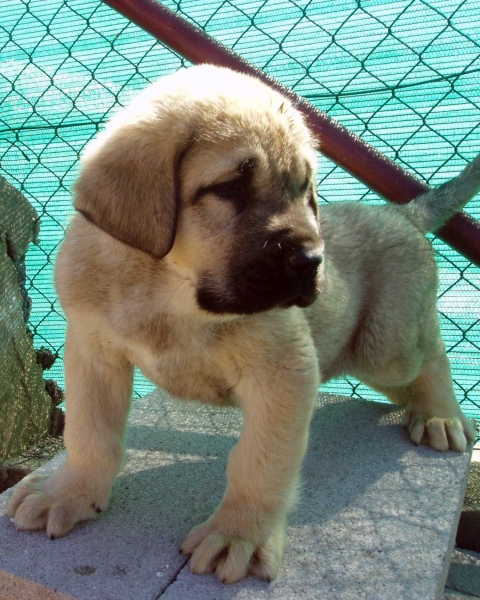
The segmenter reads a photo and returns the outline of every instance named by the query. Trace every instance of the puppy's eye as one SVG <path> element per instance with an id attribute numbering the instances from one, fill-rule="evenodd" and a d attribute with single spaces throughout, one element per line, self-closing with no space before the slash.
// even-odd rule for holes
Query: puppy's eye
<path id="1" fill-rule="evenodd" d="M 243 203 L 245 199 L 245 194 L 244 190 L 242 186 L 238 184 L 224 184 L 219 187 L 216 193 L 218 197 L 222 200 L 229 201 L 237 203 Z"/>
<path id="2" fill-rule="evenodd" d="M 243 175 L 250 176 L 252 175 L 255 166 L 255 162 L 253 158 L 249 158 L 244 161 L 240 167 L 240 171 Z"/>
<path id="3" fill-rule="evenodd" d="M 200 188 L 197 192 L 195 196 L 194 202 L 198 202 L 202 197 L 208 194 L 212 194 L 216 196 L 218 200 L 233 204 L 236 210 L 237 214 L 246 209 L 248 198 L 247 187 L 244 181 L 238 178 L 233 180 Z"/>

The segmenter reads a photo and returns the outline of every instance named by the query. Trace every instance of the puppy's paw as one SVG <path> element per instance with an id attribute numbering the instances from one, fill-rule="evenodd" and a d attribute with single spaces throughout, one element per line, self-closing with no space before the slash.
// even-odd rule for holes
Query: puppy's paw
<path id="1" fill-rule="evenodd" d="M 51 540 L 66 535 L 78 522 L 95 519 L 107 507 L 110 488 L 105 486 L 105 481 L 101 482 L 99 477 L 88 471 L 67 469 L 62 467 L 48 477 L 33 474 L 28 476 L 21 481 L 8 504 L 8 515 L 13 521 L 18 530 L 40 530 L 45 529 Z"/>
<path id="2" fill-rule="evenodd" d="M 270 581 L 276 577 L 281 565 L 285 544 L 285 526 L 280 522 L 265 540 L 260 542 L 241 534 L 224 533 L 218 519 L 214 517 L 205 523 L 192 529 L 182 546 L 182 552 L 191 556 L 191 572 L 198 574 L 214 573 L 224 583 L 233 583 L 251 574 L 259 578 Z"/>
<path id="3" fill-rule="evenodd" d="M 453 450 L 461 452 L 465 452 L 468 442 L 475 441 L 475 430 L 472 422 L 461 413 L 450 417 L 425 416 L 426 415 L 416 411 L 414 406 L 408 405 L 404 417 L 404 424 L 408 428 L 411 439 L 416 445 L 427 444 L 436 450 L 443 452 L 449 450 Z"/>

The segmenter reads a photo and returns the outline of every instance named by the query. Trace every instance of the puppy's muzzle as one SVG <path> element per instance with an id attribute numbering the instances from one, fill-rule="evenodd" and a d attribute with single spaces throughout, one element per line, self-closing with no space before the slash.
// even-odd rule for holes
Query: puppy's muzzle
<path id="1" fill-rule="evenodd" d="M 287 281 L 290 280 L 291 290 L 293 293 L 293 297 L 284 302 L 283 306 L 288 307 L 295 304 L 301 307 L 309 306 L 315 299 L 318 293 L 319 273 L 319 268 L 323 261 L 323 248 L 318 246 L 310 247 L 298 246 L 291 249 L 284 254 L 284 270 Z"/>
<path id="2" fill-rule="evenodd" d="M 251 254 L 243 261 L 234 255 L 229 265 L 228 276 L 221 286 L 207 274 L 201 280 L 197 290 L 197 301 L 200 307 L 210 312 L 221 313 L 252 314 L 275 308 L 288 308 L 294 305 L 304 308 L 312 304 L 318 295 L 322 278 L 320 267 L 323 261 L 323 244 L 317 239 L 301 240 L 277 236 L 261 246 L 250 248 Z"/>
<path id="3" fill-rule="evenodd" d="M 295 282 L 301 283 L 315 277 L 319 267 L 323 261 L 323 246 L 317 239 L 305 241 L 297 241 L 289 239 L 281 239 L 279 240 L 272 240 L 266 244 L 265 249 L 266 256 L 263 257 L 266 263 L 274 264 L 276 269 Z"/>
<path id="4" fill-rule="evenodd" d="M 300 241 L 289 238 L 281 237 L 272 240 L 265 246 L 263 255 L 258 256 L 254 262 L 254 268 L 244 270 L 246 279 L 252 281 L 255 272 L 259 273 L 262 280 L 263 286 L 256 285 L 256 289 L 252 289 L 250 285 L 246 284 L 243 292 L 261 302 L 269 298 L 270 306 L 288 307 L 296 304 L 302 307 L 306 307 L 314 301 L 318 293 L 318 272 L 323 259 L 323 245 L 316 239 L 312 239 Z"/>
<path id="5" fill-rule="evenodd" d="M 319 266 L 323 260 L 323 256 L 320 250 L 316 249 L 307 250 L 299 248 L 295 250 L 286 257 L 287 268 L 288 268 L 296 274 L 302 277 L 313 277 L 317 272 Z"/>

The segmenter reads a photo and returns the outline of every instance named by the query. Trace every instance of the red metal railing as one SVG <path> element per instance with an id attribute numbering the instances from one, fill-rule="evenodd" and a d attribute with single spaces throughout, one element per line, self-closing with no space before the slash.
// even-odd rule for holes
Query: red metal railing
<path id="1" fill-rule="evenodd" d="M 309 126 L 320 141 L 320 152 L 387 200 L 394 203 L 407 203 L 429 187 L 377 150 L 301 97 L 197 28 L 180 18 L 173 12 L 154 0 L 103 0 L 109 5 L 188 60 L 194 64 L 207 63 L 227 67 L 256 76 L 291 99 L 305 116 Z M 480 223 L 462 211 L 456 215 L 435 234 L 475 264 L 480 267 Z"/>

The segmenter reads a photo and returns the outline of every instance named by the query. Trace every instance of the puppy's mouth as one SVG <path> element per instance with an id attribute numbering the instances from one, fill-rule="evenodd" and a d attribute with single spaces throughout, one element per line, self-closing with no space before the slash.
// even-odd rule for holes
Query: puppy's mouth
<path id="1" fill-rule="evenodd" d="M 321 278 L 321 269 L 317 268 L 310 270 L 308 274 L 289 273 L 282 269 L 277 271 L 264 269 L 257 265 L 242 271 L 229 281 L 220 283 L 212 277 L 204 276 L 197 287 L 197 302 L 200 308 L 208 312 L 219 314 L 254 314 L 277 308 L 289 308 L 295 305 L 302 308 L 310 306 L 318 296 Z"/>
<path id="2" fill-rule="evenodd" d="M 307 293 L 299 295 L 292 300 L 287 302 L 279 306 L 282 308 L 289 308 L 295 305 L 301 308 L 305 308 L 311 305 L 316 299 L 319 293 L 318 289 L 314 289 L 313 293 Z"/>

